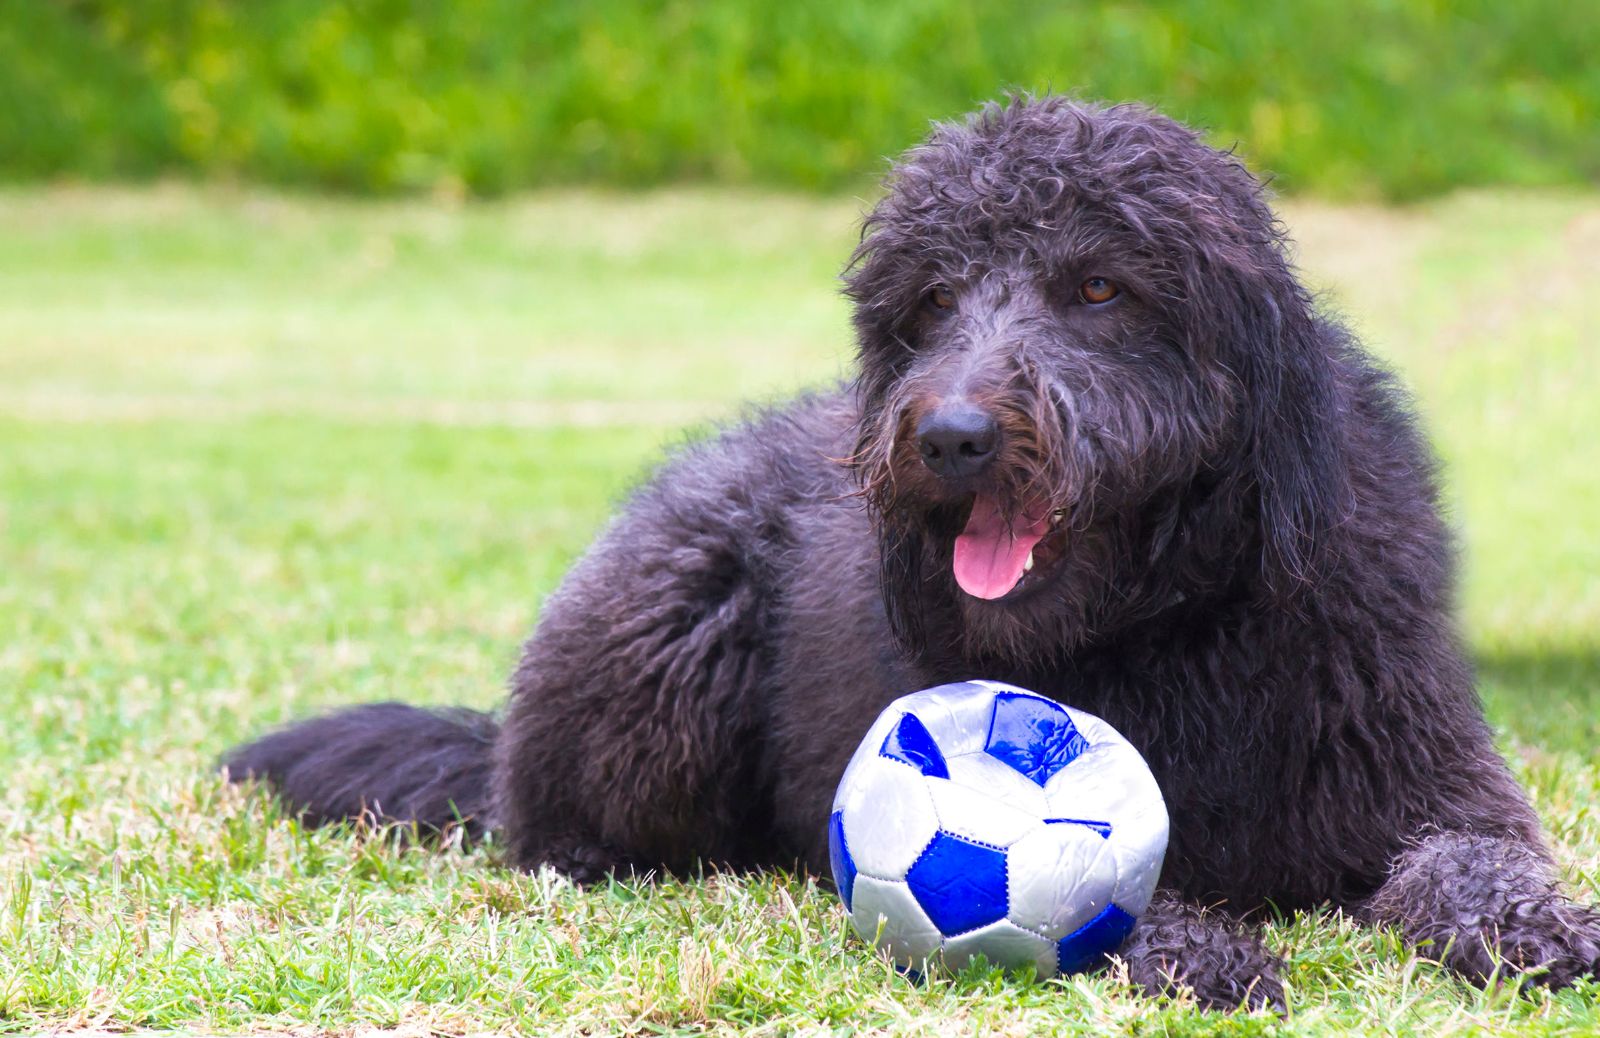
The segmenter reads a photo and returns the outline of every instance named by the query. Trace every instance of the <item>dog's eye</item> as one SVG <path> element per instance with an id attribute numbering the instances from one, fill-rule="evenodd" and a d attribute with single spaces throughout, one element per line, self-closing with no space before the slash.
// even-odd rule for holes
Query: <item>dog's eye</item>
<path id="1" fill-rule="evenodd" d="M 955 295 L 948 285 L 938 284 L 929 289 L 926 296 L 926 301 L 931 308 L 940 311 L 949 311 L 955 306 Z"/>
<path id="2" fill-rule="evenodd" d="M 1119 287 L 1113 282 L 1103 277 L 1091 277 L 1083 282 L 1079 289 L 1079 295 L 1083 302 L 1090 304 L 1102 304 L 1108 302 L 1117 297 L 1120 291 Z"/>

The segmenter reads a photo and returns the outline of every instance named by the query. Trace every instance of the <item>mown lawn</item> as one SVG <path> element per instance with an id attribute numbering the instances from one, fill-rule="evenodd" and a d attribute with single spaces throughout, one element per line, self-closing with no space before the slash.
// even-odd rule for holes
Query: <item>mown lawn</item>
<path id="1" fill-rule="evenodd" d="M 807 879 L 780 875 L 577 891 L 558 878 L 507 873 L 485 852 L 432 854 L 346 833 L 311 833 L 216 779 L 210 762 L 234 740 L 329 705 L 386 697 L 490 707 L 545 594 L 660 448 L 758 398 L 838 375 L 848 364 L 846 315 L 831 281 L 851 242 L 857 203 L 732 194 L 551 195 L 461 209 L 421 202 L 379 204 L 163 188 L 0 192 L 0 763 L 0 1031 L 154 1028 L 356 1032 L 882 1031 L 890 1033 L 1479 1031 L 1591 1034 L 1600 1029 L 1600 985 L 1529 997 L 1462 986 L 1390 939 L 1331 917 L 1283 919 L 1268 937 L 1289 958 L 1290 1017 L 1205 1016 L 1181 1001 L 1145 1002 L 1107 975 L 1036 986 L 980 971 L 919 986 L 898 977 L 849 937 L 833 896 Z M 1545 817 L 1573 884 L 1600 898 L 1600 463 L 1600 195 L 1473 194 L 1405 210 L 1288 206 L 1308 274 L 1405 375 L 1441 449 L 1464 547 L 1463 616 L 1495 725 Z"/>

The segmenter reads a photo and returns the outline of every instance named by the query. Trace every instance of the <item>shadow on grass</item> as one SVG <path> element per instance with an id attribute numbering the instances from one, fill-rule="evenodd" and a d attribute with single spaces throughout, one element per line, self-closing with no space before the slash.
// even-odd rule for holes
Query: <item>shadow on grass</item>
<path id="1" fill-rule="evenodd" d="M 1543 648 L 1517 647 L 1479 650 L 1475 655 L 1479 685 L 1491 722 L 1521 741 L 1553 750 L 1592 754 L 1600 743 L 1600 645 Z"/>

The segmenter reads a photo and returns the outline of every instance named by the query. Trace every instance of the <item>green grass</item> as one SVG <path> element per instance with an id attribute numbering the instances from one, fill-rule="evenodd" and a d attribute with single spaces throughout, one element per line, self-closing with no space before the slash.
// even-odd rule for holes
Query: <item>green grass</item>
<path id="1" fill-rule="evenodd" d="M 662 446 L 756 398 L 834 376 L 847 365 L 847 319 L 831 278 L 850 245 L 855 202 L 687 192 L 646 196 L 549 195 L 483 205 L 371 204 L 174 189 L 0 192 L 0 718 L 0 1031 L 172 1028 L 235 1031 L 395 1028 L 407 1033 L 876 1030 L 890 1033 L 1484 1031 L 1590 1034 L 1600 1028 L 1600 986 L 1527 997 L 1463 986 L 1388 938 L 1330 917 L 1282 919 L 1267 936 L 1289 958 L 1290 1018 L 1205 1016 L 1184 1002 L 1135 999 L 1114 974 L 1035 986 L 979 971 L 919 987 L 895 976 L 852 938 L 832 897 L 804 878 L 779 875 L 576 891 L 559 879 L 506 873 L 485 852 L 433 854 L 345 832 L 305 832 L 263 800 L 220 785 L 209 765 L 234 740 L 325 706 L 380 697 L 490 707 L 545 594 Z M 1464 546 L 1463 615 L 1495 724 L 1553 834 L 1568 877 L 1590 898 L 1600 883 L 1600 704 L 1600 369 L 1592 336 L 1600 324 L 1600 196 L 1463 194 L 1410 210 L 1289 207 L 1307 273 L 1405 375 L 1440 447 Z"/>
<path id="2" fill-rule="evenodd" d="M 634 185 L 708 181 L 838 189 L 855 183 L 925 132 L 929 120 L 953 118 L 1009 88 L 1069 90 L 1108 100 L 1142 100 L 1209 131 L 1222 147 L 1247 140 L 1249 157 L 1290 191 L 1413 199 L 1472 184 L 1593 184 L 1600 176 L 1599 6 L 1579 0 L 1303 0 L 1277 5 L 1238 0 L 1042 4 L 1021 0 L 886 0 L 848 8 L 830 0 L 707 0 L 652 4 L 626 0 L 454 0 L 25 0 L 0 7 L 0 175 L 13 178 L 146 176 L 160 171 L 367 192 L 468 192 L 484 195 L 553 184 Z"/>

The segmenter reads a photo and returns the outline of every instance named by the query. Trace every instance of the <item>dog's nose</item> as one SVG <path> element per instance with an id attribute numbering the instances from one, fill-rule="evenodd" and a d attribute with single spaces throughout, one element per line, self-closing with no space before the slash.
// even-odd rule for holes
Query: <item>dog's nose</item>
<path id="1" fill-rule="evenodd" d="M 953 479 L 975 476 L 983 471 L 992 460 L 999 440 L 999 426 L 988 413 L 970 404 L 958 403 L 938 407 L 920 421 L 915 432 L 920 453 L 925 465 L 940 476 Z"/>

